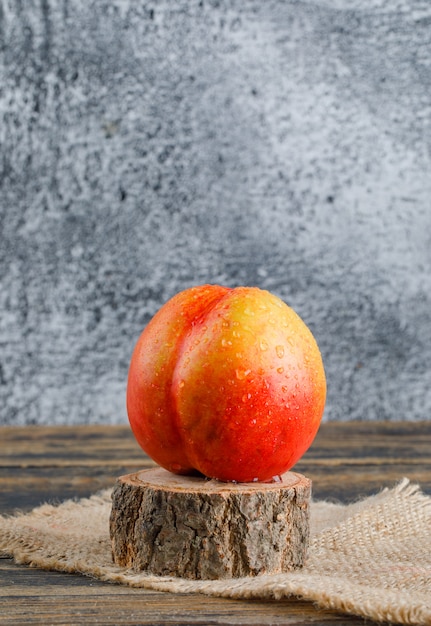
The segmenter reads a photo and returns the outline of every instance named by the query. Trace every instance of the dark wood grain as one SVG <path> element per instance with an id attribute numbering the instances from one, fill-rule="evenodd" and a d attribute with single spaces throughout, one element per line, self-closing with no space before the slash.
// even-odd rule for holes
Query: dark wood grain
<path id="1" fill-rule="evenodd" d="M 274 602 L 230 600 L 191 594 L 171 594 L 113 585 L 74 575 L 36 570 L 14 565 L 7 559 L 0 559 L 0 624 L 7 624 L 129 624 L 158 626 L 167 625 L 209 625 L 213 624 L 252 625 L 291 625 L 320 624 L 327 626 L 344 624 L 361 625 L 366 623 L 360 618 L 349 618 L 331 611 L 319 610 L 309 603 L 293 599 Z"/>
<path id="2" fill-rule="evenodd" d="M 238 601 L 204 597 L 198 595 L 166 594 L 107 584 L 80 576 L 41 571 L 13 564 L 10 559 L 0 559 L 0 624 L 151 624 L 155 626 L 165 624 L 297 624 L 364 624 L 364 620 L 317 609 L 311 604 L 295 600 L 276 602 Z M 154 465 L 138 447 L 128 426 L 34 427 L 0 427 L 0 514 L 11 513 L 18 509 L 26 511 L 43 502 L 58 502 L 66 498 L 87 496 L 101 489 L 113 486 L 117 476 Z M 413 423 L 389 423 L 348 422 L 323 424 L 311 449 L 294 468 L 312 479 L 314 497 L 346 502 L 374 493 L 384 487 L 391 486 L 405 476 L 420 484 L 425 492 L 431 493 L 431 422 Z"/>

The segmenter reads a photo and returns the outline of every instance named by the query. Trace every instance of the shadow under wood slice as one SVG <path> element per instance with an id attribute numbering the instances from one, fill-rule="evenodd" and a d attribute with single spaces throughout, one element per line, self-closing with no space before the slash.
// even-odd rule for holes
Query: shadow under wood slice
<path id="1" fill-rule="evenodd" d="M 114 488 L 110 525 L 110 532 L 114 562 L 120 566 L 157 575 L 174 576 L 190 579 L 218 579 L 279 573 L 299 568 L 303 565 L 309 538 L 309 506 L 311 494 L 311 480 L 300 474 L 288 472 L 281 476 L 280 482 L 262 483 L 225 483 L 200 477 L 178 476 L 159 467 L 119 477 Z"/>

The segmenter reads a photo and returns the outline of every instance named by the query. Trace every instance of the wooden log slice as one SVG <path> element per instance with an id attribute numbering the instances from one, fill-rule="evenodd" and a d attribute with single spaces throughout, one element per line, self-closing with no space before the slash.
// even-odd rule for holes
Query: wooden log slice
<path id="1" fill-rule="evenodd" d="M 263 483 L 227 483 L 196 477 L 175 475 L 159 467 L 124 476 L 119 478 L 114 488 L 110 525 L 113 558 L 117 565 L 157 575 L 175 576 L 190 579 L 216 579 L 285 572 L 303 566 L 309 536 L 309 504 L 311 492 L 311 480 L 299 474 L 287 471 L 279 482 Z"/>

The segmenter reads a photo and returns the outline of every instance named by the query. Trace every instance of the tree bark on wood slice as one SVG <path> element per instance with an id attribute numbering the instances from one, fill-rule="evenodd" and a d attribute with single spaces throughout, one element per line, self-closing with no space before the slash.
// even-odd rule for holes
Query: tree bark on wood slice
<path id="1" fill-rule="evenodd" d="M 279 573 L 302 567 L 309 539 L 309 505 L 311 493 L 311 481 L 300 474 L 287 471 L 278 482 L 264 483 L 224 483 L 199 477 L 175 475 L 161 468 L 154 468 L 118 478 L 114 488 L 110 525 L 113 559 L 117 565 L 157 575 L 174 576 L 190 579 L 216 579 L 251 576 L 267 573 Z"/>

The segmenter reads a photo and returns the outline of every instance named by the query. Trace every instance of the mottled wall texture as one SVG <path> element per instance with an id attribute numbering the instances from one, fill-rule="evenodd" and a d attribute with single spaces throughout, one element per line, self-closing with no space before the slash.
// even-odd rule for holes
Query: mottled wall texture
<path id="1" fill-rule="evenodd" d="M 0 0 L 0 233 L 0 424 L 120 423 L 126 421 L 125 390 L 129 360 L 134 343 L 152 314 L 177 291 L 200 283 L 247 284 L 269 289 L 290 304 L 310 326 L 321 348 L 329 381 L 325 420 L 431 419 L 431 2 L 423 0 Z"/>

